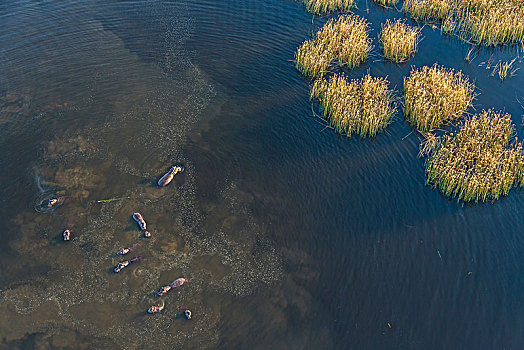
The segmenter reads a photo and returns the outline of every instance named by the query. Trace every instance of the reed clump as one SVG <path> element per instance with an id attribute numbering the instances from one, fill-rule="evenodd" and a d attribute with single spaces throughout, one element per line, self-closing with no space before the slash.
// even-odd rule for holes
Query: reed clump
<path id="1" fill-rule="evenodd" d="M 431 155 L 426 164 L 427 182 L 437 188 L 445 195 L 469 202 L 474 202 L 498 199 L 502 195 L 507 195 L 511 188 L 524 185 L 524 167 L 522 145 L 513 140 L 514 128 L 509 114 L 499 113 L 489 110 L 470 117 L 463 121 L 456 135 L 450 134 L 443 136 L 439 145 Z"/>
<path id="2" fill-rule="evenodd" d="M 358 134 L 363 137 L 372 137 L 386 128 L 395 111 L 393 104 L 393 94 L 389 87 L 387 78 L 372 77 L 368 74 L 362 78 L 348 81 L 344 75 L 334 75 L 328 80 L 323 77 L 316 80 L 311 89 L 310 98 L 319 100 L 321 111 L 324 116 L 338 133 L 351 137 L 352 134 Z"/>
<path id="3" fill-rule="evenodd" d="M 309 12 L 319 15 L 320 14 L 331 13 L 337 11 L 347 11 L 351 9 L 355 4 L 354 0 L 302 0 L 306 7 Z"/>
<path id="4" fill-rule="evenodd" d="M 392 6 L 396 5 L 399 1 L 400 0 L 371 0 L 374 2 L 385 7 L 388 6 Z"/>
<path id="5" fill-rule="evenodd" d="M 380 36 L 380 40 L 384 51 L 384 57 L 398 63 L 406 61 L 416 52 L 419 38 L 419 31 L 418 29 L 408 25 L 405 21 L 399 20 L 392 22 L 388 20 L 383 24 Z"/>
<path id="6" fill-rule="evenodd" d="M 469 37 L 479 44 L 488 46 L 524 42 L 524 1 L 520 0 L 405 0 L 403 7 L 404 12 L 409 13 L 414 20 L 423 21 L 436 21 L 442 23 L 442 30 L 449 34 L 458 32 L 460 37 Z"/>
<path id="7" fill-rule="evenodd" d="M 411 18 L 417 21 L 441 21 L 445 19 L 452 11 L 455 0 L 405 0 L 403 6 L 403 11 L 410 14 Z"/>
<path id="8" fill-rule="evenodd" d="M 295 64 L 298 70 L 308 77 L 315 77 L 320 76 L 326 73 L 331 63 L 336 59 L 340 66 L 347 65 L 350 69 L 356 67 L 366 60 L 368 54 L 372 47 L 368 32 L 368 24 L 365 19 L 355 15 L 343 15 L 336 19 L 331 19 L 316 33 L 313 39 L 305 41 L 297 50 L 295 54 Z"/>
<path id="9" fill-rule="evenodd" d="M 474 85 L 470 83 L 468 77 L 459 72 L 436 65 L 429 67 L 425 66 L 419 69 L 413 69 L 408 77 L 404 78 L 405 112 L 406 119 L 415 127 L 420 130 L 425 131 L 434 129 L 449 121 L 457 119 L 471 106 L 474 96 Z"/>
<path id="10" fill-rule="evenodd" d="M 520 0 L 456 0 L 460 3 L 456 15 L 460 20 L 462 26 L 472 39 L 478 43 L 489 46 L 501 44 L 520 42 L 524 42 L 524 1 Z"/>

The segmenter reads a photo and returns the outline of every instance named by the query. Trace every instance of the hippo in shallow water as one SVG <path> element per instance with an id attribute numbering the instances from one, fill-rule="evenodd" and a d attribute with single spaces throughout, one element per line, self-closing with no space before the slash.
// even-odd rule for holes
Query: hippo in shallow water
<path id="1" fill-rule="evenodd" d="M 176 288 L 181 286 L 185 283 L 189 281 L 188 280 L 184 278 L 179 278 L 166 286 L 164 286 L 158 291 L 155 293 L 159 296 L 161 296 L 165 294 L 173 288 Z"/>
<path id="2" fill-rule="evenodd" d="M 145 221 L 142 215 L 138 212 L 134 212 L 132 216 L 134 220 L 138 223 L 139 226 L 142 231 L 145 231 L 147 226 Z"/>
<path id="3" fill-rule="evenodd" d="M 51 208 L 55 206 L 63 204 L 66 198 L 66 197 L 61 196 L 63 197 L 53 198 L 49 199 L 47 206 L 49 208 Z"/>
<path id="4" fill-rule="evenodd" d="M 171 288 L 172 287 L 168 285 L 163 287 L 158 291 L 155 293 L 159 296 L 161 296 L 167 293 Z"/>
<path id="5" fill-rule="evenodd" d="M 124 248 L 117 252 L 116 254 L 119 255 L 124 255 L 135 249 L 138 245 L 138 243 L 134 243 L 134 244 L 127 248 Z"/>
<path id="6" fill-rule="evenodd" d="M 165 174 L 158 180 L 157 185 L 160 187 L 164 187 L 168 185 L 173 179 L 175 175 L 183 171 L 183 167 L 179 166 L 172 166 L 169 171 Z"/>
<path id="7" fill-rule="evenodd" d="M 135 257 L 135 258 L 128 260 L 124 261 L 120 263 L 115 267 L 113 271 L 116 273 L 118 273 L 131 264 L 137 261 L 141 260 L 141 257 Z"/>
<path id="8" fill-rule="evenodd" d="M 152 314 L 160 312 L 164 309 L 164 305 L 158 306 L 154 306 L 154 305 L 152 306 L 146 311 L 150 314 Z"/>
<path id="9" fill-rule="evenodd" d="M 184 312 L 184 314 L 187 320 L 191 320 L 192 316 L 192 314 L 190 310 L 189 309 L 185 309 Z"/>
<path id="10" fill-rule="evenodd" d="M 190 282 L 187 279 L 183 278 L 178 278 L 169 285 L 172 288 L 176 288 L 181 286 L 187 282 Z"/>

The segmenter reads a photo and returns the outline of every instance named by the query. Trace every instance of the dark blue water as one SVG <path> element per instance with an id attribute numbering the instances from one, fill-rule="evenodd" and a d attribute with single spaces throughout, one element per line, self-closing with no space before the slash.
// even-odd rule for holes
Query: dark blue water
<path id="1" fill-rule="evenodd" d="M 309 82 L 296 71 L 292 60 L 295 49 L 330 17 L 312 17 L 299 2 L 282 0 L 258 1 L 8 1 L 0 3 L 0 210 L 4 222 L 0 247 L 0 338 L 4 348 L 81 348 L 434 349 L 521 349 L 524 343 L 523 192 L 516 189 L 500 201 L 472 206 L 450 200 L 425 184 L 424 159 L 417 157 L 420 138 L 403 119 L 401 109 L 386 132 L 373 139 L 341 138 L 314 116 L 308 96 Z M 477 86 L 475 109 L 493 108 L 511 113 L 521 140 L 524 85 L 521 57 L 515 62 L 516 76 L 500 81 L 486 65 L 523 56 L 522 48 L 478 49 L 453 37 L 442 36 L 437 27 L 425 25 L 421 45 L 414 59 L 401 66 L 382 61 L 377 36 L 385 19 L 402 17 L 402 13 L 359 0 L 356 12 L 370 21 L 375 48 L 367 63 L 347 74 L 355 78 L 367 73 L 388 77 L 401 102 L 402 82 L 412 68 L 437 63 L 464 71 Z M 165 310 L 159 315 L 146 315 L 147 307 L 160 302 L 151 292 L 179 277 L 190 278 L 190 283 L 165 295 Z M 115 275 L 110 271 L 120 260 L 113 253 L 137 241 L 143 261 Z M 168 187 L 160 190 L 153 185 L 171 164 L 180 162 L 187 170 Z M 139 210 L 145 217 L 155 240 L 143 240 L 130 217 Z M 62 207 L 42 213 L 39 202 L 56 194 L 69 197 Z M 71 228 L 74 239 L 66 244 L 59 241 L 64 228 Z M 187 322 L 180 312 L 185 307 L 192 309 L 194 318 Z M 129 197 L 105 204 L 96 200 Z M 471 61 L 464 60 L 472 48 Z"/>

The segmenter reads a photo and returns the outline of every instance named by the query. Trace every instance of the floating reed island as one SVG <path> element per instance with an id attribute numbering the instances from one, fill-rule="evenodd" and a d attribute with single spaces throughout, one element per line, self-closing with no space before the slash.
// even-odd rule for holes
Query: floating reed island
<path id="1" fill-rule="evenodd" d="M 367 55 L 372 48 L 370 39 L 368 33 L 368 24 L 365 19 L 355 15 L 343 15 L 336 19 L 331 19 L 316 33 L 313 39 L 305 41 L 297 50 L 295 54 L 295 64 L 298 70 L 306 76 L 312 78 L 320 76 L 326 73 L 332 61 L 337 60 L 340 66 L 347 66 L 351 69 L 358 66 L 367 59 Z"/>
<path id="2" fill-rule="evenodd" d="M 382 29 L 380 35 L 380 39 L 383 49 L 385 58 L 398 63 L 406 61 L 416 52 L 420 34 L 420 29 L 408 25 L 405 21 L 399 20 L 392 22 L 388 20 L 382 25 Z"/>
<path id="3" fill-rule="evenodd" d="M 498 199 L 502 195 L 507 195 L 511 188 L 524 185 L 524 167 L 522 145 L 513 140 L 514 128 L 509 114 L 499 113 L 489 110 L 470 117 L 463 121 L 457 133 L 444 135 L 426 163 L 427 182 L 437 188 L 445 195 L 469 202 L 474 202 Z"/>
<path id="4" fill-rule="evenodd" d="M 386 128 L 395 111 L 393 104 L 393 94 L 389 87 L 387 78 L 372 77 L 369 73 L 362 78 L 348 81 L 345 76 L 336 74 L 328 80 L 322 77 L 316 80 L 312 86 L 310 95 L 311 99 L 319 99 L 321 112 L 337 132 L 348 137 L 355 133 L 363 137 L 375 135 Z"/>
<path id="5" fill-rule="evenodd" d="M 434 21 L 442 23 L 442 30 L 450 34 L 457 33 L 461 37 L 468 37 L 479 44 L 489 46 L 524 42 L 524 1 L 520 0 L 404 0 L 403 11 L 410 14 L 412 19 L 419 21 Z"/>
<path id="6" fill-rule="evenodd" d="M 354 0 L 301 0 L 306 6 L 307 10 L 312 13 L 318 15 L 327 13 L 331 13 L 337 11 L 349 11 L 355 4 Z"/>
<path id="7" fill-rule="evenodd" d="M 422 131 L 426 131 L 434 129 L 442 125 L 447 122 L 460 118 L 465 111 L 471 106 L 474 98 L 474 85 L 470 83 L 468 77 L 459 72 L 436 65 L 429 67 L 425 66 L 419 69 L 412 69 L 409 76 L 404 79 L 404 89 L 405 101 L 404 106 L 406 119 L 411 123 L 411 125 Z"/>

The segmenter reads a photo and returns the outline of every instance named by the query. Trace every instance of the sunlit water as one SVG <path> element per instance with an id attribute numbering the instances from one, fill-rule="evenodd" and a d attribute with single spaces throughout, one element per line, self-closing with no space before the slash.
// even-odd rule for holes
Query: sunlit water
<path id="1" fill-rule="evenodd" d="M 523 192 L 517 189 L 495 203 L 471 206 L 448 200 L 425 184 L 424 159 L 417 158 L 419 137 L 404 121 L 401 111 L 384 134 L 370 140 L 340 138 L 315 116 L 308 98 L 309 81 L 296 72 L 292 61 L 295 48 L 328 19 L 308 15 L 300 3 L 286 0 L 188 1 L 5 1 L 0 4 L 0 210 L 3 220 L 0 247 L 0 337 L 5 348 L 94 348 L 419 349 L 521 349 L 524 343 Z M 402 80 L 413 66 L 440 64 L 462 70 L 477 84 L 476 110 L 491 107 L 511 113 L 521 140 L 524 93 L 524 72 L 502 82 L 485 66 L 523 54 L 518 48 L 472 50 L 469 63 L 465 58 L 472 47 L 458 39 L 442 36 L 437 28 L 425 26 L 419 52 L 407 64 L 395 65 L 381 60 L 377 36 L 384 19 L 402 17 L 402 13 L 359 0 L 357 13 L 370 20 L 375 48 L 367 63 L 348 74 L 357 78 L 367 71 L 379 76 L 387 75 L 401 97 Z M 143 260 L 116 274 L 111 269 L 123 259 L 114 252 L 139 242 L 129 257 L 141 256 Z M 159 190 L 155 181 L 176 162 L 186 167 L 170 186 Z M 154 239 L 143 239 L 131 215 L 136 210 L 143 214 Z M 191 281 L 161 298 L 152 293 L 180 276 Z M 50 209 L 41 204 L 55 195 L 68 197 L 63 205 Z M 160 314 L 148 315 L 146 309 L 163 302 L 166 308 Z M 61 239 L 64 228 L 71 228 L 73 240 L 64 244 Z M 187 307 L 193 311 L 193 319 L 187 322 L 181 311 Z M 125 198 L 100 204 L 97 200 Z M 513 67 L 523 67 L 519 57 Z"/>

